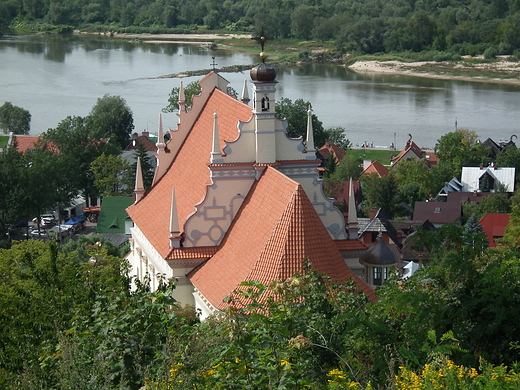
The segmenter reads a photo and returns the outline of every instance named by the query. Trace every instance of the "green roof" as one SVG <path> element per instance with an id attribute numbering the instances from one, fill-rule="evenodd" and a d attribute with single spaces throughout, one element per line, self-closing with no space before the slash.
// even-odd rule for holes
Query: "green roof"
<path id="1" fill-rule="evenodd" d="M 100 214 L 98 219 L 96 233 L 125 233 L 125 222 L 129 217 L 125 210 L 133 203 L 132 197 L 105 197 L 102 202 Z"/>

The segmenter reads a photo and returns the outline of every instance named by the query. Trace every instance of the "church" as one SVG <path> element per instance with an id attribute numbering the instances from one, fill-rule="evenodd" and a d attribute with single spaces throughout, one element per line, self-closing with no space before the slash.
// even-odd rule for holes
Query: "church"
<path id="1" fill-rule="evenodd" d="M 368 249 L 357 237 L 357 220 L 353 212 L 347 224 L 343 215 L 324 193 L 318 173 L 319 163 L 314 144 L 310 108 L 306 136 L 291 140 L 286 134 L 287 122 L 275 117 L 276 69 L 264 62 L 250 70 L 251 82 L 245 82 L 241 100 L 227 94 L 227 81 L 214 70 L 200 81 L 201 93 L 193 97 L 191 107 L 187 107 L 181 82 L 179 97 L 179 124 L 165 136 L 160 117 L 156 152 L 157 166 L 152 187 L 145 193 L 138 167 L 134 203 L 126 210 L 135 225 L 132 229 L 131 250 L 127 258 L 132 267 L 132 274 L 141 279 L 150 274 L 153 290 L 161 277 L 178 279 L 174 296 L 180 303 L 193 305 L 201 312 L 201 319 L 226 308 L 226 297 L 239 288 L 242 282 L 255 280 L 265 284 L 291 277 L 298 271 L 303 272 L 303 259 L 308 258 L 313 268 L 339 282 L 353 279 L 358 288 L 372 300 L 376 299 L 374 292 L 347 264 L 356 262 Z"/>

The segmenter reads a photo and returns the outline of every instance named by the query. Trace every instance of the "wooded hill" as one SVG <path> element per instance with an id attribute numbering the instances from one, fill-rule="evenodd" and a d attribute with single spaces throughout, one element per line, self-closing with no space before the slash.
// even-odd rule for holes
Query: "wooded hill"
<path id="1" fill-rule="evenodd" d="M 49 29 L 58 25 L 63 32 L 73 28 L 92 28 L 101 30 L 163 33 L 206 29 L 258 33 L 263 27 L 270 38 L 293 38 L 301 40 L 334 41 L 339 51 L 356 51 L 368 53 L 436 50 L 461 55 L 483 54 L 486 50 L 505 55 L 517 54 L 520 47 L 520 0 L 514 0 L 338 0 L 227 0 L 223 2 L 212 0 L 193 0 L 189 1 L 173 0 L 83 0 L 43 1 L 9 0 L 0 2 L 0 26 L 10 26 L 14 28 Z"/>

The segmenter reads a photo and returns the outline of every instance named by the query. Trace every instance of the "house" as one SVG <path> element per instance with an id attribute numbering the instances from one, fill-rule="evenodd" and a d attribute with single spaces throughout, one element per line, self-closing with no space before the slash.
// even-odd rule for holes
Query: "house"
<path id="1" fill-rule="evenodd" d="M 433 153 L 427 151 L 423 151 L 419 146 L 412 141 L 412 136 L 413 135 L 409 134 L 409 139 L 406 144 L 405 148 L 395 157 L 391 159 L 391 166 L 393 167 L 401 161 L 405 161 L 411 159 L 414 161 L 418 161 L 422 159 L 425 159 L 429 167 L 435 166 L 438 162 L 437 156 Z"/>
<path id="2" fill-rule="evenodd" d="M 449 223 L 454 223 L 460 225 L 460 219 L 462 215 L 462 204 L 457 202 L 424 202 L 416 201 L 414 207 L 413 219 L 422 221 L 429 220 L 436 228 Z"/>
<path id="3" fill-rule="evenodd" d="M 249 101 L 246 86 L 240 101 L 226 94 L 228 82 L 216 72 L 211 72 L 200 81 L 201 93 L 193 97 L 191 108 L 187 110 L 182 83 L 179 94 L 179 122 L 175 130 L 169 130 L 169 140 L 166 145 L 161 116 L 159 120 L 157 151 L 157 166 L 152 187 L 145 193 L 141 180 L 136 180 L 135 203 L 126 209 L 133 222 L 131 248 L 128 258 L 134 274 L 141 279 L 151 274 L 151 288 L 155 288 L 162 277 L 178 279 L 174 297 L 183 304 L 191 304 L 200 310 L 202 319 L 228 305 L 225 298 L 239 288 L 242 281 L 258 280 L 265 284 L 292 276 L 297 271 L 303 271 L 302 261 L 308 257 L 314 268 L 341 282 L 352 278 L 360 290 L 375 300 L 374 291 L 347 266 L 344 253 L 361 254 L 366 248 L 357 238 L 354 220 L 351 224 L 352 234 L 348 233 L 342 213 L 333 206 L 333 200 L 325 197 L 318 174 L 319 163 L 314 146 L 311 117 L 312 111 L 308 112 L 307 138 L 289 139 L 286 134 L 287 123 L 275 117 L 276 70 L 264 62 L 251 70 L 252 88 L 252 107 L 245 103 Z"/>
<path id="4" fill-rule="evenodd" d="M 135 163 L 135 151 L 139 148 L 140 144 L 145 149 L 147 154 L 150 158 L 150 162 L 155 169 L 155 164 L 156 162 L 155 157 L 155 153 L 157 149 L 156 142 L 154 142 L 154 138 L 150 137 L 150 133 L 144 130 L 140 136 L 138 133 L 133 133 L 132 140 L 129 144 L 121 154 L 122 158 L 132 164 Z"/>
<path id="5" fill-rule="evenodd" d="M 481 163 L 480 167 L 463 167 L 462 172 L 461 181 L 463 185 L 463 192 L 471 192 L 475 191 L 492 192 L 501 187 L 503 189 L 499 192 L 514 192 L 515 178 L 515 168 L 511 167 L 501 168 L 496 163 L 491 166 L 484 167 Z"/>
<path id="6" fill-rule="evenodd" d="M 328 159 L 332 156 L 336 165 L 339 165 L 341 161 L 346 154 L 344 150 L 332 142 L 326 141 L 324 145 L 317 151 L 317 156 L 320 160 L 324 161 Z"/>
<path id="7" fill-rule="evenodd" d="M 485 234 L 488 241 L 488 247 L 497 247 L 496 239 L 504 237 L 505 230 L 509 224 L 510 216 L 509 214 L 489 213 L 480 219 L 479 223 L 483 228 Z"/>
<path id="8" fill-rule="evenodd" d="M 368 163 L 366 168 L 365 168 L 360 176 L 375 174 L 380 178 L 384 176 L 388 176 L 389 172 L 389 169 L 377 161 L 374 161 L 369 164 Z M 367 160 L 365 161 L 369 161 L 371 160 Z"/>
<path id="9" fill-rule="evenodd" d="M 463 189 L 464 185 L 456 178 L 455 177 L 450 180 L 450 182 L 445 183 L 445 185 L 439 192 L 437 196 L 437 198 L 441 201 L 447 201 L 447 197 L 452 193 L 458 192 L 460 193 Z"/>
<path id="10" fill-rule="evenodd" d="M 51 143 L 47 142 L 42 142 L 42 137 L 40 136 L 19 135 L 15 135 L 11 132 L 9 135 L 8 145 L 11 147 L 15 147 L 18 152 L 24 153 L 29 152 L 33 152 L 36 148 L 40 148 L 44 150 L 49 150 L 54 151 L 57 149 Z"/>

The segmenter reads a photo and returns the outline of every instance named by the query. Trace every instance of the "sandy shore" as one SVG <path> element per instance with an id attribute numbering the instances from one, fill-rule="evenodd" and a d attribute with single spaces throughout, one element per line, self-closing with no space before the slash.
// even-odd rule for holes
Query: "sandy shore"
<path id="1" fill-rule="evenodd" d="M 151 43 L 182 43 L 205 44 L 212 43 L 219 40 L 227 40 L 237 38 L 251 38 L 251 35 L 237 34 L 148 34 L 146 33 L 140 34 L 122 33 L 110 32 L 105 32 L 98 35 L 105 35 L 117 38 L 121 38 L 133 40 L 134 39 L 145 41 Z M 83 34 L 83 32 L 76 31 L 76 33 Z"/>
<path id="2" fill-rule="evenodd" d="M 398 75 L 408 75 L 418 77 L 441 79 L 471 81 L 491 83 L 511 84 L 520 86 L 520 63 L 506 61 L 506 60 L 491 63 L 473 64 L 470 69 L 468 66 L 467 69 L 472 71 L 495 72 L 507 73 L 516 76 L 511 78 L 506 78 L 474 77 L 454 75 L 449 73 L 443 73 L 442 69 L 442 65 L 448 66 L 448 63 L 428 62 L 417 62 L 407 63 L 396 61 L 357 61 L 348 68 L 360 73 L 382 73 Z M 425 68 L 431 69 L 432 65 L 439 66 L 440 71 L 435 73 L 425 70 Z M 462 71 L 466 68 L 459 64 L 454 66 Z"/>

